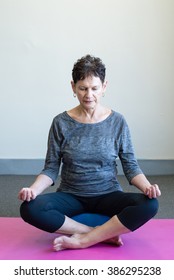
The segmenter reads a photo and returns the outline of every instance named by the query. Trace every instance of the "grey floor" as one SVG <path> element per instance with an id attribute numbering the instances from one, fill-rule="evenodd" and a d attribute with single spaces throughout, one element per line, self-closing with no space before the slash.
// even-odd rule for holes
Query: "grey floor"
<path id="1" fill-rule="evenodd" d="M 23 187 L 28 187 L 34 180 L 36 176 L 24 175 L 1 175 L 0 178 L 0 217 L 19 217 L 19 208 L 21 203 L 17 198 L 19 190 Z M 156 183 L 159 185 L 162 192 L 162 196 L 159 199 L 160 206 L 159 211 L 155 218 L 162 219 L 169 219 L 174 218 L 174 175 L 168 176 L 149 176 L 148 178 L 152 183 Z M 125 191 L 139 191 L 134 187 L 129 185 L 126 180 L 124 176 L 118 176 L 120 183 Z M 49 188 L 46 192 L 54 192 L 59 184 L 57 184 L 54 186 Z"/>

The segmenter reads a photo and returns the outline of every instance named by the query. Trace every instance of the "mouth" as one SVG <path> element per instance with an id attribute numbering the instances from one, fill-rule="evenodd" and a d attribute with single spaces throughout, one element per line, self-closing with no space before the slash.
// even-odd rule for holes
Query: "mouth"
<path id="1" fill-rule="evenodd" d="M 93 103 L 93 101 L 88 100 L 84 100 L 84 103 L 89 104 Z"/>

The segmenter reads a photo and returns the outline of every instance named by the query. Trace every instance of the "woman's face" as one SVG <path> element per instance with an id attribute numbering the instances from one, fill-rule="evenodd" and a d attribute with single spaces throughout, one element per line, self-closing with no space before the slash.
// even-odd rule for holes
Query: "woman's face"
<path id="1" fill-rule="evenodd" d="M 84 80 L 83 80 L 78 81 L 75 85 L 73 81 L 71 82 L 73 91 L 76 94 L 81 106 L 85 109 L 87 110 L 94 109 L 99 102 L 101 97 L 105 91 L 107 82 L 102 83 L 99 77 L 91 76 L 84 78 Z"/>

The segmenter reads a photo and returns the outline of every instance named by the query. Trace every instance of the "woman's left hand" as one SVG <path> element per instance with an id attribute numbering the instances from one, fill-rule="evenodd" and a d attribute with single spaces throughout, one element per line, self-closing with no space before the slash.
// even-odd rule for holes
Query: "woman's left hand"
<path id="1" fill-rule="evenodd" d="M 147 195 L 150 199 L 159 197 L 161 194 L 161 192 L 157 184 L 154 184 L 146 188 L 145 193 L 144 191 L 145 195 Z"/>

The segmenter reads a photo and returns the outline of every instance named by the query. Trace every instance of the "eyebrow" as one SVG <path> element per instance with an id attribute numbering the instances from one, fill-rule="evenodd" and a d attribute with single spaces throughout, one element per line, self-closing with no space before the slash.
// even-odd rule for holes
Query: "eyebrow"
<path id="1" fill-rule="evenodd" d="M 88 88 L 88 86 L 83 85 L 79 85 L 79 87 L 84 88 Z M 98 85 L 93 85 L 92 88 L 98 88 L 100 86 Z"/>

